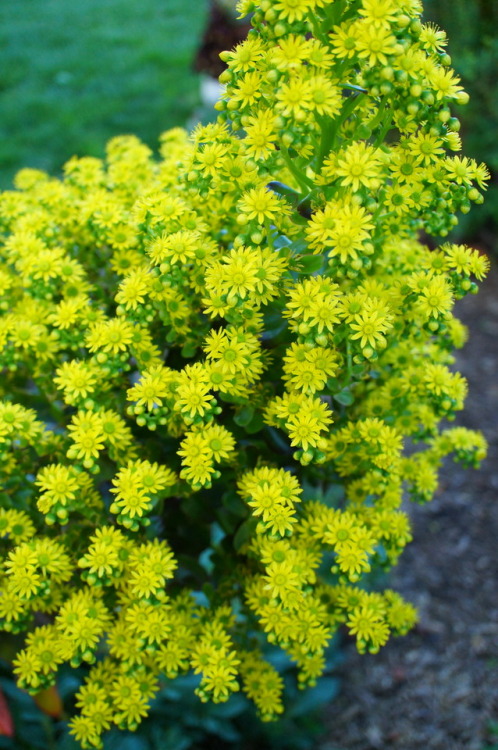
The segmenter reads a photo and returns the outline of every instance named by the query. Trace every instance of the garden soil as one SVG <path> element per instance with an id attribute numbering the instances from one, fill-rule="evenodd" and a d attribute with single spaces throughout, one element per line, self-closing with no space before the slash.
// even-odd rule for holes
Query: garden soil
<path id="1" fill-rule="evenodd" d="M 489 443 L 488 457 L 480 470 L 465 469 L 449 460 L 441 474 L 440 488 L 434 500 L 425 506 L 410 505 L 407 509 L 412 519 L 414 540 L 407 548 L 392 573 L 389 585 L 418 607 L 421 621 L 408 636 L 391 640 L 377 655 L 357 655 L 353 641 L 347 645 L 345 662 L 341 665 L 342 692 L 326 712 L 327 731 L 320 745 L 322 750 L 498 750 L 498 317 L 498 266 L 497 262 L 476 296 L 470 296 L 457 303 L 456 314 L 469 328 L 471 336 L 457 358 L 457 367 L 469 381 L 469 394 L 465 411 L 457 419 L 457 423 L 484 432 Z"/>

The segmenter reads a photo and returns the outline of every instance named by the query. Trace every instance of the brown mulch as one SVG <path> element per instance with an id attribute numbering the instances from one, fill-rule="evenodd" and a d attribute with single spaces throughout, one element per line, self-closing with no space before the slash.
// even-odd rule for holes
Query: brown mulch
<path id="1" fill-rule="evenodd" d="M 492 734 L 490 722 L 498 720 L 498 272 L 496 264 L 477 296 L 470 296 L 456 304 L 457 315 L 471 330 L 470 340 L 458 355 L 457 366 L 469 381 L 469 395 L 465 411 L 456 421 L 470 428 L 483 430 L 489 443 L 488 457 L 479 471 L 464 469 L 450 461 L 446 464 L 441 475 L 440 489 L 432 502 L 423 507 L 411 505 L 409 509 L 413 524 L 414 540 L 405 551 L 390 580 L 390 585 L 419 607 L 420 622 L 410 635 L 390 641 L 378 655 L 358 656 L 352 643 L 347 646 L 346 659 L 342 667 L 343 692 L 327 711 L 327 731 L 319 750 L 487 750 L 498 747 L 498 737 Z"/>

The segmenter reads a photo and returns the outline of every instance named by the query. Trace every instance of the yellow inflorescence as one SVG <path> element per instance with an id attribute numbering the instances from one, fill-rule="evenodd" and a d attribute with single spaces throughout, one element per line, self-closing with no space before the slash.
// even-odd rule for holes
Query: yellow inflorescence
<path id="1" fill-rule="evenodd" d="M 369 590 L 369 571 L 392 566 L 411 538 L 410 523 L 400 506 L 404 490 L 421 503 L 433 497 L 442 460 L 447 454 L 474 465 L 486 454 L 482 435 L 461 427 L 439 431 L 438 424 L 464 406 L 466 380 L 453 370 L 452 349 L 465 343 L 465 329 L 452 314 L 453 301 L 474 290 L 489 264 L 477 251 L 447 242 L 432 251 L 418 240 L 420 230 L 444 238 L 473 201 L 481 203 L 487 168 L 452 152 L 459 150 L 458 123 L 449 108 L 467 99 L 444 51 L 445 33 L 421 21 L 419 0 L 363 0 L 358 3 L 311 0 L 241 0 L 240 14 L 253 13 L 249 39 L 227 54 L 218 121 L 186 133 L 178 128 L 162 135 L 160 161 L 132 135 L 111 140 L 106 159 L 72 158 L 61 181 L 29 168 L 17 175 L 16 189 L 0 195 L 0 366 L 0 443 L 2 486 L 0 517 L 0 626 L 9 633 L 28 633 L 14 664 L 20 686 L 35 693 L 54 683 L 60 664 L 91 665 L 77 696 L 72 732 L 83 747 L 102 747 L 102 734 L 111 726 L 135 730 L 164 681 L 193 670 L 199 677 L 200 700 L 224 701 L 241 688 L 267 721 L 281 714 L 283 682 L 260 648 L 263 640 L 286 651 L 297 667 L 299 685 L 313 685 L 324 670 L 326 646 L 341 625 L 355 638 L 360 651 L 377 652 L 392 634 L 405 634 L 416 620 L 416 611 L 393 591 Z M 405 439 L 418 448 L 404 454 Z"/>

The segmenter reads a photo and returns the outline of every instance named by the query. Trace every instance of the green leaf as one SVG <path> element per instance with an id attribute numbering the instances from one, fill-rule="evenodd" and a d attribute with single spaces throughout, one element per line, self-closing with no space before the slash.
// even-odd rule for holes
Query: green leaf
<path id="1" fill-rule="evenodd" d="M 183 358 L 191 358 L 196 355 L 197 348 L 198 347 L 193 344 L 187 344 L 181 349 L 181 354 Z"/>
<path id="2" fill-rule="evenodd" d="M 240 526 L 236 533 L 233 542 L 234 548 L 238 553 L 240 550 L 254 534 L 258 523 L 258 519 L 251 517 L 243 522 Z"/>
<path id="3" fill-rule="evenodd" d="M 221 527 L 226 534 L 231 535 L 235 530 L 239 522 L 239 520 L 235 515 L 225 508 L 221 508 L 216 510 L 216 517 Z"/>
<path id="4" fill-rule="evenodd" d="M 240 694 L 232 694 L 227 702 L 224 703 L 212 704 L 211 713 L 218 718 L 230 719 L 241 714 L 248 709 L 248 702 L 246 698 Z"/>
<path id="5" fill-rule="evenodd" d="M 283 183 L 278 181 L 272 181 L 266 186 L 271 190 L 282 197 L 286 199 L 291 205 L 295 206 L 298 202 L 302 195 L 297 191 Z"/>
<path id="6" fill-rule="evenodd" d="M 308 249 L 308 245 L 306 241 L 304 240 L 298 240 L 300 239 L 293 241 L 291 245 L 290 244 L 290 248 L 294 253 L 299 254 L 304 254 L 304 251 Z"/>
<path id="7" fill-rule="evenodd" d="M 292 241 L 287 237 L 284 235 L 278 235 L 274 240 L 274 247 L 277 249 L 288 248 L 292 245 Z"/>
<path id="8" fill-rule="evenodd" d="M 146 739 L 136 734 L 129 734 L 122 731 L 118 732 L 114 730 L 106 737 L 106 747 L 109 750 L 150 750 L 150 746 Z"/>
<path id="9" fill-rule="evenodd" d="M 338 678 L 328 677 L 323 677 L 318 681 L 316 686 L 300 694 L 293 705 L 289 709 L 286 714 L 288 718 L 300 716 L 306 713 L 315 711 L 325 704 L 331 702 L 335 697 L 339 690 L 340 684 Z"/>
<path id="10" fill-rule="evenodd" d="M 206 582 L 202 587 L 202 597 L 208 599 L 206 604 L 202 603 L 202 606 L 209 606 L 215 597 L 215 590 L 213 586 L 210 582 Z"/>
<path id="11" fill-rule="evenodd" d="M 209 574 L 213 573 L 214 565 L 211 559 L 214 551 L 212 548 L 206 548 L 199 556 L 199 563 L 205 571 Z"/>
<path id="12" fill-rule="evenodd" d="M 338 393 L 333 395 L 334 400 L 335 400 L 342 405 L 346 406 L 350 406 L 354 401 L 354 396 L 352 392 L 349 388 L 345 388 Z"/>
<path id="13" fill-rule="evenodd" d="M 273 305 L 268 307 L 264 314 L 264 331 L 262 335 L 263 340 L 267 340 L 274 339 L 287 328 L 288 322 L 282 315 L 283 307 Z"/>
<path id="14" fill-rule="evenodd" d="M 250 406 L 246 405 L 238 412 L 234 416 L 234 420 L 237 425 L 244 427 L 250 423 L 254 416 L 254 408 Z"/>
<path id="15" fill-rule="evenodd" d="M 225 509 L 231 514 L 239 518 L 245 518 L 247 514 L 247 507 L 243 501 L 237 493 L 233 491 L 227 491 L 222 497 L 222 502 Z"/>
<path id="16" fill-rule="evenodd" d="M 322 255 L 318 254 L 309 254 L 307 255 L 302 255 L 299 259 L 299 266 L 302 273 L 306 274 L 310 274 L 314 273 L 322 269 L 324 259 Z"/>
<path id="17" fill-rule="evenodd" d="M 202 580 L 205 578 L 205 571 L 198 561 L 192 557 L 188 555 L 181 554 L 177 554 L 177 559 L 181 566 L 183 568 L 190 572 L 195 576 Z"/>
<path id="18" fill-rule="evenodd" d="M 151 731 L 154 750 L 188 750 L 194 746 L 195 742 L 195 738 L 188 735 L 186 726 L 171 726 L 167 727 L 155 725 Z"/>
<path id="19" fill-rule="evenodd" d="M 364 374 L 365 370 L 365 366 L 362 364 L 358 365 L 354 365 L 351 369 L 351 373 L 356 377 L 360 377 Z"/>
<path id="20" fill-rule="evenodd" d="M 263 417 L 260 413 L 256 412 L 251 420 L 245 427 L 245 431 L 249 434 L 254 434 L 258 432 L 263 429 L 264 425 Z"/>
<path id="21" fill-rule="evenodd" d="M 337 504 L 344 498 L 345 490 L 344 485 L 340 484 L 330 484 L 326 489 L 323 496 L 323 500 L 327 506 L 332 507 L 337 507 Z"/>
<path id="22" fill-rule="evenodd" d="M 243 399 L 239 396 L 234 396 L 228 393 L 224 393 L 218 392 L 217 394 L 217 398 L 222 401 L 233 404 L 239 405 Z"/>
<path id="23" fill-rule="evenodd" d="M 241 736 L 238 730 L 227 721 L 211 717 L 206 718 L 203 723 L 205 730 L 210 734 L 212 734 L 222 739 L 227 742 L 234 743 L 241 740 Z"/>
<path id="24" fill-rule="evenodd" d="M 288 443 L 277 429 L 272 427 L 268 427 L 267 431 L 276 447 L 284 454 L 287 454 L 293 451 L 290 447 Z"/>
<path id="25" fill-rule="evenodd" d="M 359 93 L 368 93 L 367 89 L 364 88 L 354 84 L 348 83 L 339 83 L 339 86 L 346 89 Z"/>

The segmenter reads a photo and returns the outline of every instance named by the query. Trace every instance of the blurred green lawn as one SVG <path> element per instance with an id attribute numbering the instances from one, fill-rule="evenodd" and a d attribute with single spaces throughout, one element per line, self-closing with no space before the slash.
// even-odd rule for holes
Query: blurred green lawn
<path id="1" fill-rule="evenodd" d="M 102 156 L 106 140 L 119 133 L 135 133 L 151 146 L 156 147 L 158 134 L 168 127 L 184 125 L 198 103 L 198 78 L 191 66 L 207 12 L 206 0 L 32 0 L 0 0 L 0 188 L 9 187 L 16 171 L 23 166 L 37 167 L 56 174 L 64 162 L 74 154 Z"/>

